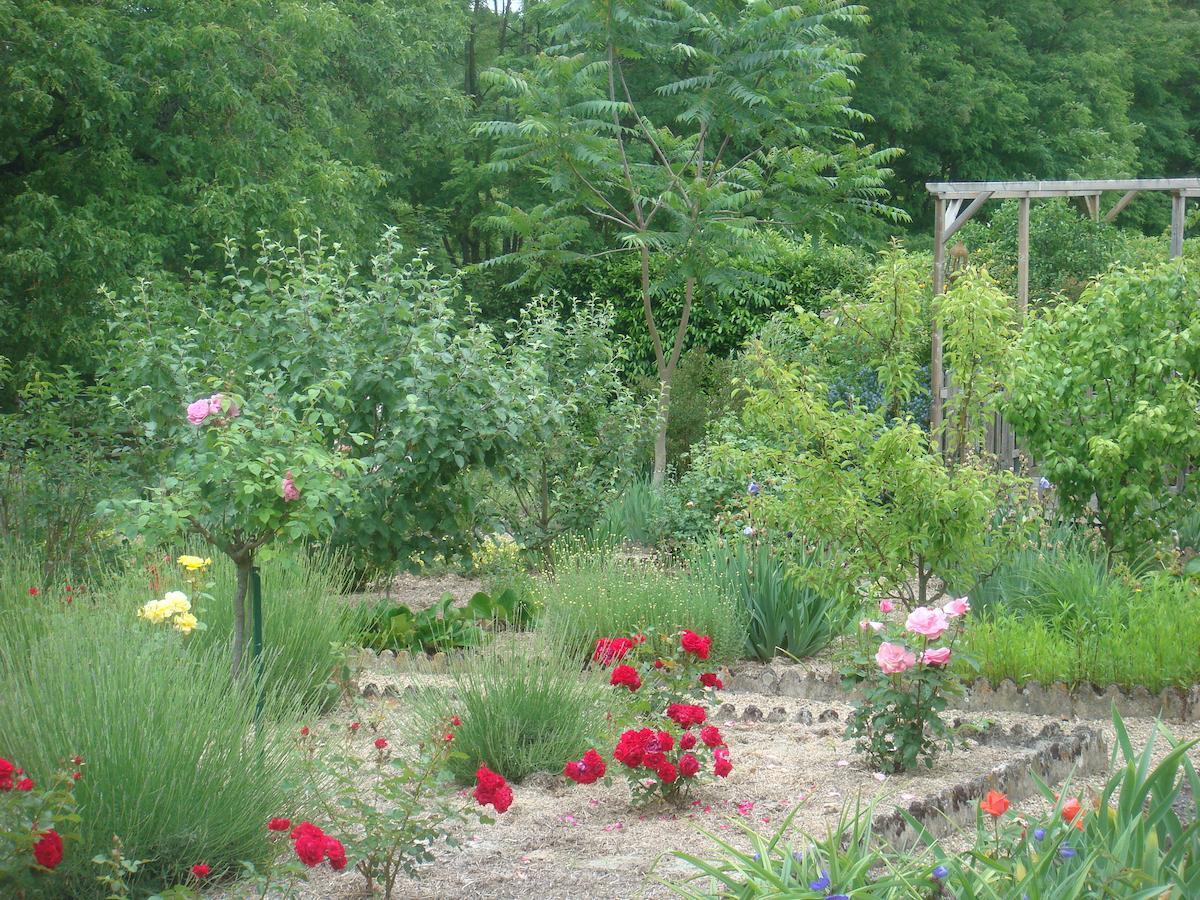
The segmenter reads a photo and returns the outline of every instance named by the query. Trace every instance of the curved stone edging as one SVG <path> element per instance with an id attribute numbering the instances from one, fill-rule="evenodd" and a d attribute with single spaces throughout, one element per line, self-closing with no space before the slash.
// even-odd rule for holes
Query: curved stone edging
<path id="1" fill-rule="evenodd" d="M 951 706 L 960 710 L 1010 712 L 1058 716 L 1074 716 L 1086 719 L 1108 719 L 1114 705 L 1123 717 L 1161 717 L 1189 722 L 1200 721 L 1200 684 L 1186 690 L 1168 687 L 1155 696 L 1142 686 L 1126 691 L 1112 684 L 1100 691 L 1090 686 L 1068 687 L 1065 683 L 1057 682 L 1047 686 L 1032 681 L 1020 686 L 1007 679 L 994 686 L 986 679 L 980 678 L 970 685 L 964 696 L 951 699 Z M 731 672 L 726 682 L 726 690 L 732 692 L 748 692 L 820 701 L 856 702 L 856 694 L 843 686 L 841 677 L 835 674 L 823 676 L 797 667 L 768 666 Z"/>

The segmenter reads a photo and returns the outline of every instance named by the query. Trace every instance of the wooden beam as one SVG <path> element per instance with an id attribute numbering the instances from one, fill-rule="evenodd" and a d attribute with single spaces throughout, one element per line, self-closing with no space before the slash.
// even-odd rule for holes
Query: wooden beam
<path id="1" fill-rule="evenodd" d="M 1087 212 L 1090 218 L 1094 221 L 1099 221 L 1100 193 L 1084 195 L 1084 201 Z"/>
<path id="2" fill-rule="evenodd" d="M 1182 257 L 1185 220 L 1186 198 L 1183 193 L 1177 192 L 1172 197 L 1171 235 L 1170 242 L 1170 258 Z"/>
<path id="3" fill-rule="evenodd" d="M 931 182 L 926 184 L 927 191 L 947 199 L 970 199 L 985 191 L 990 191 L 995 199 L 1010 199 L 1024 196 L 1037 197 L 1062 196 L 1087 196 L 1109 191 L 1185 191 L 1194 196 L 1200 196 L 1200 177 L 1182 178 L 1087 180 L 964 182 Z"/>
<path id="4" fill-rule="evenodd" d="M 1027 197 L 1019 199 L 1018 218 L 1018 289 L 1017 293 L 1018 321 L 1023 324 L 1028 308 L 1029 286 L 1029 233 L 1031 200 Z"/>
<path id="5" fill-rule="evenodd" d="M 947 227 L 943 236 L 943 241 L 948 241 L 978 210 L 991 196 L 991 192 L 985 192 L 976 197 L 961 214 L 955 215 L 951 220 L 951 224 Z"/>
<path id="6" fill-rule="evenodd" d="M 1129 204 L 1141 192 L 1136 190 L 1128 190 L 1123 195 L 1105 215 L 1104 220 L 1107 223 L 1111 223 Z"/>
<path id="7" fill-rule="evenodd" d="M 943 376 L 942 337 L 935 315 L 931 337 L 931 434 L 934 440 L 940 442 L 943 408 L 942 388 Z M 938 298 L 944 291 L 944 279 L 945 243 L 944 236 L 946 216 L 946 201 L 937 196 L 935 203 L 932 292 L 935 306 Z"/>

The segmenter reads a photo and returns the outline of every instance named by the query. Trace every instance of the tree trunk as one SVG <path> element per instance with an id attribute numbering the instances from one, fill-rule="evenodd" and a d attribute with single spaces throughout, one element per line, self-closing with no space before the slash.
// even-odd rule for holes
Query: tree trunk
<path id="1" fill-rule="evenodd" d="M 667 457 L 667 441 L 671 384 L 673 378 L 673 372 L 662 372 L 660 383 L 657 412 L 657 429 L 654 450 L 652 477 L 651 485 L 656 488 L 661 487 L 665 480 Z"/>
<path id="2" fill-rule="evenodd" d="M 233 602 L 233 635 L 231 671 L 234 678 L 239 678 L 242 672 L 245 647 L 245 604 L 253 562 L 252 556 L 236 558 L 237 570 L 237 577 L 235 594 Z"/>

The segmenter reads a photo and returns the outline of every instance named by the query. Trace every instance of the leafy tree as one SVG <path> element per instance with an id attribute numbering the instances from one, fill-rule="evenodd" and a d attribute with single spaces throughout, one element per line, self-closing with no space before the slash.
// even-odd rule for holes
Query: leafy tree
<path id="1" fill-rule="evenodd" d="M 436 155 L 443 130 L 466 128 L 461 93 L 449 82 L 464 33 L 465 11 L 459 0 L 352 0 L 336 3 L 295 0 L 119 2 L 76 3 L 30 0 L 0 5 L 0 248 L 0 353 L 18 361 L 29 353 L 90 371 L 102 325 L 97 289 L 131 290 L 136 274 L 158 269 L 181 276 L 191 266 L 218 268 L 222 261 L 221 239 L 228 237 L 247 248 L 260 228 L 279 233 L 318 228 L 364 259 L 386 222 L 403 224 L 410 236 L 436 243 L 408 198 L 418 160 Z"/>
<path id="2" fill-rule="evenodd" d="M 1190 265 L 1176 261 L 1138 270 L 1115 270 L 1087 289 L 1077 302 L 1064 301 L 1033 316 L 1018 340 L 1012 361 L 1011 392 L 1003 410 L 1046 478 L 1052 482 L 1065 511 L 1095 522 L 1109 548 L 1127 553 L 1158 538 L 1196 502 L 1196 479 L 1177 480 L 1200 459 L 1200 429 L 1196 418 L 1200 403 L 1200 330 L 1194 313 L 1200 282 Z"/>
<path id="3" fill-rule="evenodd" d="M 849 106 L 850 77 L 859 58 L 834 29 L 863 21 L 861 8 L 827 0 L 683 3 L 676 0 L 554 0 L 545 6 L 559 44 L 535 56 L 529 71 L 490 71 L 485 82 L 503 87 L 514 109 L 508 120 L 480 123 L 478 131 L 499 141 L 490 171 L 528 173 L 548 190 L 550 199 L 529 207 L 502 202 L 494 224 L 519 241 L 515 258 L 528 266 L 519 278 L 534 279 L 538 267 L 603 254 L 630 253 L 638 258 L 637 278 L 659 384 L 658 421 L 652 481 L 659 485 L 665 477 L 671 388 L 698 292 L 728 293 L 739 281 L 738 258 L 762 258 L 761 226 L 772 225 L 792 232 L 855 231 L 869 214 L 882 213 L 884 166 L 896 153 L 863 148 L 850 125 L 860 118 Z M 676 287 L 683 296 L 678 313 L 664 319 L 655 297 Z"/>

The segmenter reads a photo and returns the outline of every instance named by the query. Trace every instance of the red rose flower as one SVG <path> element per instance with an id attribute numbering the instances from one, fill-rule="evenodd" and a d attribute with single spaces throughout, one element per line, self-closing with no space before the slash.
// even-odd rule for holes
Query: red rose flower
<path id="1" fill-rule="evenodd" d="M 28 590 L 28 594 L 31 596 L 37 596 L 40 592 L 39 588 L 35 587 L 36 586 L 31 586 Z"/>
<path id="2" fill-rule="evenodd" d="M 277 817 L 271 819 L 268 824 L 268 829 L 272 831 L 282 832 L 291 829 L 291 824 L 290 820 L 286 818 Z"/>
<path id="3" fill-rule="evenodd" d="M 606 771 L 606 762 L 593 747 L 585 753 L 581 760 L 568 762 L 564 768 L 564 775 L 580 784 L 591 784 L 603 777 Z"/>
<path id="4" fill-rule="evenodd" d="M 667 716 L 684 728 L 689 728 L 693 725 L 703 724 L 706 719 L 706 712 L 701 706 L 688 704 L 670 704 L 667 710 Z"/>
<path id="5" fill-rule="evenodd" d="M 655 750 L 650 750 L 644 753 L 643 758 L 642 765 L 649 769 L 656 770 L 664 764 L 668 760 L 663 752 Z"/>
<path id="6" fill-rule="evenodd" d="M 297 841 L 311 837 L 315 837 L 323 839 L 325 835 L 322 829 L 310 822 L 304 821 L 293 829 L 290 836 L 293 841 Z"/>
<path id="7" fill-rule="evenodd" d="M 321 863 L 325 855 L 325 835 L 306 833 L 295 842 L 294 849 L 298 859 L 308 867 L 315 867 Z"/>
<path id="8" fill-rule="evenodd" d="M 16 790 L 24 792 L 28 792 L 32 790 L 34 786 L 33 779 L 26 777 L 16 782 Z"/>
<path id="9" fill-rule="evenodd" d="M 361 728 L 361 723 L 357 721 L 353 721 L 355 722 L 350 723 L 349 728 L 352 732 L 356 732 Z"/>
<path id="10" fill-rule="evenodd" d="M 206 877 L 211 871 L 210 866 L 204 863 L 198 863 L 191 868 L 192 875 L 199 879 Z"/>
<path id="11" fill-rule="evenodd" d="M 8 791 L 12 789 L 13 785 L 13 774 L 15 770 L 14 764 L 6 758 L 0 757 L 0 791 Z"/>
<path id="12" fill-rule="evenodd" d="M 450 721 L 451 725 L 455 727 L 461 726 L 461 718 L 457 715 L 453 715 Z"/>
<path id="13" fill-rule="evenodd" d="M 473 793 L 477 803 L 482 806 L 492 804 L 498 813 L 503 813 L 510 807 L 513 797 L 512 791 L 501 774 L 491 771 L 486 765 L 481 765 L 476 773 L 476 786 Z"/>
<path id="14" fill-rule="evenodd" d="M 299 731 L 299 732 L 302 737 L 306 736 L 310 733 L 308 726 L 302 726 Z"/>
<path id="15" fill-rule="evenodd" d="M 345 848 L 339 840 L 326 836 L 324 849 L 331 868 L 339 871 L 345 869 L 347 865 L 347 860 Z"/>
<path id="16" fill-rule="evenodd" d="M 682 750 L 691 750 L 697 744 L 697 738 L 695 734 L 689 731 L 680 736 L 679 747 Z"/>
<path id="17" fill-rule="evenodd" d="M 592 661 L 606 666 L 622 659 L 635 644 L 635 641 L 624 637 L 616 638 L 601 638 L 597 639 Z"/>
<path id="18" fill-rule="evenodd" d="M 733 768 L 729 757 L 727 748 L 723 747 L 714 748 L 713 754 L 714 760 L 714 774 L 722 778 L 727 777 Z"/>
<path id="19" fill-rule="evenodd" d="M 41 833 L 39 839 L 33 846 L 33 852 L 36 862 L 41 866 L 47 869 L 54 869 L 61 863 L 63 856 L 63 842 L 61 836 L 52 829 Z"/>
<path id="20" fill-rule="evenodd" d="M 452 742 L 455 736 L 452 732 L 448 732 L 443 735 L 443 741 L 447 743 Z"/>
<path id="21" fill-rule="evenodd" d="M 699 761 L 694 754 L 689 752 L 683 754 L 679 761 L 679 772 L 686 778 L 693 778 L 699 771 L 700 766 Z"/>
<path id="22" fill-rule="evenodd" d="M 675 782 L 678 777 L 678 770 L 676 766 L 669 762 L 665 762 L 657 768 L 656 773 L 661 781 L 667 784 Z"/>
<path id="23" fill-rule="evenodd" d="M 700 682 L 703 686 L 718 689 L 723 689 L 723 681 L 714 673 L 708 672 L 700 674 Z"/>
<path id="24" fill-rule="evenodd" d="M 641 685 L 641 680 L 636 669 L 628 665 L 622 664 L 615 667 L 612 672 L 610 679 L 610 684 L 616 686 L 627 686 L 631 692 L 639 689 Z"/>
<path id="25" fill-rule="evenodd" d="M 708 659 L 711 647 L 712 641 L 711 637 L 698 635 L 694 632 L 689 630 L 684 630 L 681 635 L 680 642 L 683 650 L 694 655 L 703 660 Z"/>
<path id="26" fill-rule="evenodd" d="M 74 771 L 71 776 L 73 780 L 77 781 L 82 778 L 82 773 L 78 771 Z"/>
<path id="27" fill-rule="evenodd" d="M 388 747 L 388 743 L 386 739 L 379 737 L 374 742 L 374 746 L 379 750 L 383 750 Z"/>
<path id="28" fill-rule="evenodd" d="M 724 742 L 717 727 L 712 725 L 708 725 L 700 729 L 700 737 L 707 747 L 713 748 L 721 746 Z"/>
<path id="29" fill-rule="evenodd" d="M 653 733 L 648 727 L 639 731 L 627 730 L 620 737 L 617 745 L 613 752 L 613 757 L 630 768 L 636 768 L 642 764 L 646 743 L 653 737 Z"/>

